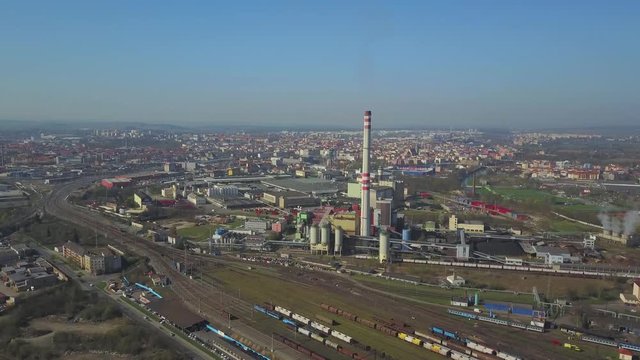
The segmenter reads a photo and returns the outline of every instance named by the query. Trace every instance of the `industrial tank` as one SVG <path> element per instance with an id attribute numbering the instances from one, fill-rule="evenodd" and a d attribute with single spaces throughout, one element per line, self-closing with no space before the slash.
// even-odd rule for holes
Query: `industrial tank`
<path id="1" fill-rule="evenodd" d="M 379 259 L 380 263 L 384 263 L 387 262 L 389 254 L 389 238 L 388 233 L 384 232 L 381 232 L 379 238 Z"/>
<path id="2" fill-rule="evenodd" d="M 342 250 L 342 246 L 344 234 L 343 228 L 339 226 L 335 228 L 334 249 L 334 254 L 341 254 Z"/>
<path id="3" fill-rule="evenodd" d="M 411 229 L 409 228 L 404 228 L 402 231 L 402 240 L 403 242 L 407 242 L 411 240 Z"/>
<path id="4" fill-rule="evenodd" d="M 320 235 L 322 245 L 326 245 L 329 243 L 330 231 L 330 226 L 327 224 L 323 224 L 320 229 L 321 233 L 321 237 Z"/>
<path id="5" fill-rule="evenodd" d="M 309 242 L 311 245 L 315 245 L 318 243 L 319 237 L 318 233 L 318 229 L 317 225 L 313 225 L 310 227 L 309 236 Z"/>

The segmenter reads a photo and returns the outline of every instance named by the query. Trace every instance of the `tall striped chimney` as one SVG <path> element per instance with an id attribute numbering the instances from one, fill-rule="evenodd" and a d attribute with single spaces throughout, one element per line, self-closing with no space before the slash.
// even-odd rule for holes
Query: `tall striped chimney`
<path id="1" fill-rule="evenodd" d="M 369 236 L 370 234 L 371 223 L 370 214 L 371 214 L 370 207 L 370 197 L 369 193 L 370 183 L 370 173 L 369 169 L 370 151 L 371 116 L 371 111 L 365 111 L 364 116 L 363 152 L 362 161 L 361 188 L 361 218 L 360 225 L 361 223 L 360 236 Z"/>

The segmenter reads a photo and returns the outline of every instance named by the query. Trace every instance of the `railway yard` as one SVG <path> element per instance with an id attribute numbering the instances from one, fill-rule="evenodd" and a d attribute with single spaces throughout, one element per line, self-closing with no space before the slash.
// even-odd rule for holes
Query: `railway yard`
<path id="1" fill-rule="evenodd" d="M 70 204 L 65 199 L 73 190 L 92 181 L 87 179 L 80 183 L 70 183 L 56 188 L 47 198 L 45 204 L 46 212 L 70 223 L 97 229 L 128 251 L 147 257 L 155 271 L 168 276 L 172 283 L 161 291 L 168 296 L 179 298 L 187 308 L 202 315 L 208 321 L 210 328 L 238 341 L 238 358 L 257 358 L 298 359 L 306 356 L 318 359 L 375 358 L 408 359 L 437 359 L 447 357 L 459 359 L 597 359 L 616 356 L 616 347 L 581 341 L 558 330 L 529 331 L 471 317 L 453 314 L 449 305 L 431 302 L 426 298 L 404 296 L 382 286 L 370 287 L 355 276 L 340 273 L 321 265 L 314 267 L 306 263 L 263 261 L 237 256 L 209 256 L 189 253 L 156 243 L 144 241 L 137 237 L 123 232 L 99 214 Z M 187 257 L 193 268 L 190 276 L 181 273 L 172 265 Z M 280 312 L 272 317 L 276 305 L 309 320 L 305 322 L 291 318 Z M 328 333 L 310 327 L 311 322 L 328 325 L 327 319 L 332 325 Z M 331 330 L 355 340 L 353 344 L 332 336 Z M 242 346 L 256 351 L 241 351 Z"/>

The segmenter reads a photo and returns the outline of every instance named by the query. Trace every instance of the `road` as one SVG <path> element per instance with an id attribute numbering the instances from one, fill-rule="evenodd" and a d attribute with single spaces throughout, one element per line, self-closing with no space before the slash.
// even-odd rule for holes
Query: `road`
<path id="1" fill-rule="evenodd" d="M 88 177 L 58 186 L 45 198 L 44 207 L 47 213 L 67 222 L 99 231 L 108 234 L 114 245 L 141 256 L 147 257 L 156 271 L 170 277 L 173 289 L 191 310 L 199 312 L 215 325 L 227 324 L 227 318 L 222 316 L 222 310 L 230 308 L 216 302 L 220 298 L 218 290 L 205 287 L 197 282 L 186 277 L 172 266 L 170 256 L 180 256 L 180 251 L 175 249 L 142 240 L 138 237 L 130 234 L 121 232 L 119 227 L 99 213 L 70 204 L 67 200 L 70 194 L 75 190 L 90 184 L 99 179 L 95 177 Z M 250 324 L 250 320 L 241 318 L 233 322 L 233 331 L 265 349 L 271 348 L 272 340 L 270 334 L 265 334 L 253 328 Z M 286 347 L 278 349 L 278 358 L 284 360 L 299 359 L 301 355 L 295 350 Z M 242 304 L 242 308 L 250 308 L 250 304 Z M 209 261 L 218 261 L 210 258 Z"/>

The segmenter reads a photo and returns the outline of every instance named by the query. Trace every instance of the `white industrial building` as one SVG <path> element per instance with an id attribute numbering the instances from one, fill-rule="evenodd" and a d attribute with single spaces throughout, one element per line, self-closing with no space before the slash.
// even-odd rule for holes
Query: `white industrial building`
<path id="1" fill-rule="evenodd" d="M 263 233 L 270 228 L 270 223 L 266 221 L 260 220 L 246 220 L 244 224 L 244 228 L 247 230 L 251 230 L 252 232 L 259 233 Z"/>
<path id="2" fill-rule="evenodd" d="M 212 197 L 220 197 L 224 198 L 237 197 L 239 193 L 238 187 L 231 185 L 214 185 L 213 188 L 207 189 L 207 196 Z"/>
<path id="3" fill-rule="evenodd" d="M 202 205 L 206 204 L 206 200 L 201 196 L 198 195 L 194 193 L 190 193 L 187 197 L 187 200 L 193 204 L 196 205 Z"/>
<path id="4" fill-rule="evenodd" d="M 453 274 L 446 277 L 447 282 L 451 285 L 454 286 L 464 286 L 466 282 L 465 279 L 457 275 Z"/>
<path id="5" fill-rule="evenodd" d="M 561 264 L 565 262 L 570 262 L 571 258 L 571 253 L 567 250 L 555 247 L 539 246 L 535 246 L 536 256 L 539 259 L 544 259 L 545 264 Z"/>
<path id="6" fill-rule="evenodd" d="M 460 244 L 456 244 L 456 259 L 460 261 L 466 261 L 469 259 L 470 253 L 470 245 L 466 243 L 465 236 L 465 234 L 463 230 L 457 230 L 459 231 L 458 236 L 460 240 Z"/>

